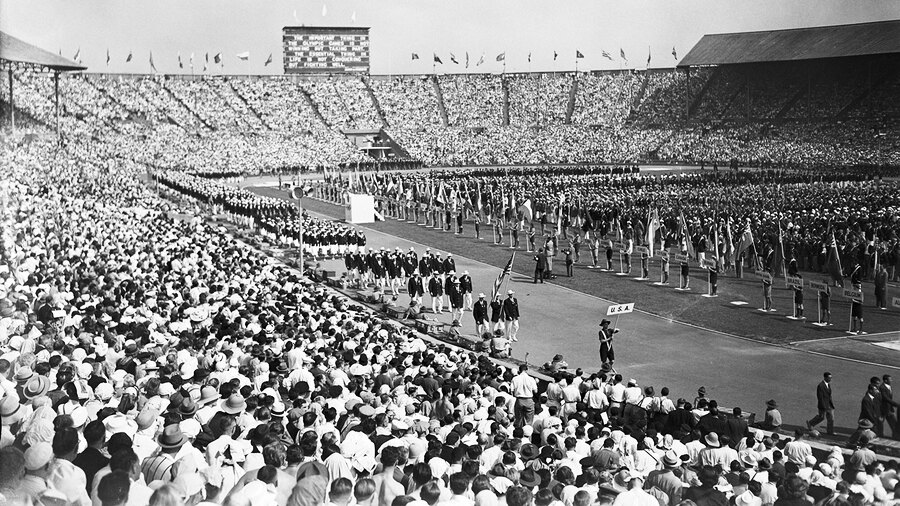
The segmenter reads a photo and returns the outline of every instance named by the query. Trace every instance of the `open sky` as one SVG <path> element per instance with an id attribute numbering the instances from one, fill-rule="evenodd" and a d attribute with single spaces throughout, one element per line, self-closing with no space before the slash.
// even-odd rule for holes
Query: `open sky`
<path id="1" fill-rule="evenodd" d="M 586 57 L 578 62 L 579 70 L 647 67 L 648 52 L 652 55 L 651 68 L 674 66 L 673 46 L 680 58 L 706 33 L 777 29 L 863 22 L 900 18 L 900 1 L 890 0 L 421 0 L 0 0 L 0 30 L 70 58 L 80 49 L 80 59 L 94 72 L 150 72 L 149 55 L 152 50 L 156 67 L 161 73 L 190 73 L 189 56 L 195 54 L 195 73 L 202 71 L 204 54 L 223 53 L 224 68 L 216 67 L 215 73 L 281 74 L 281 27 L 298 25 L 371 27 L 371 74 L 431 73 L 433 52 L 444 60 L 437 72 L 499 72 L 504 68 L 494 57 L 505 51 L 507 72 L 573 70 L 577 49 Z M 238 61 L 236 53 L 251 52 L 248 62 Z M 454 52 L 461 65 L 450 64 L 449 52 Z M 613 55 L 615 62 L 602 58 L 602 49 Z M 274 63 L 266 68 L 263 63 L 272 52 Z M 177 56 L 181 52 L 185 69 L 178 69 Z M 465 52 L 470 55 L 471 67 L 464 69 Z M 484 53 L 486 62 L 477 68 L 474 64 Z M 619 59 L 620 48 L 627 56 L 628 64 Z M 130 50 L 135 54 L 131 63 L 124 63 Z M 422 58 L 412 62 L 413 51 Z M 107 49 L 112 60 L 105 64 Z"/>

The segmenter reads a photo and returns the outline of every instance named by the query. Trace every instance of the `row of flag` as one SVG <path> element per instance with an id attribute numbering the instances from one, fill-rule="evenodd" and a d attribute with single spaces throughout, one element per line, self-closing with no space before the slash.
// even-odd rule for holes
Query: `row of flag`
<path id="1" fill-rule="evenodd" d="M 494 59 L 498 62 L 506 63 L 506 53 L 505 51 L 498 54 Z M 605 50 L 601 50 L 601 56 L 611 61 L 615 61 L 611 54 Z M 440 64 L 444 63 L 441 57 L 435 52 L 433 55 L 433 63 Z M 460 62 L 452 51 L 449 54 L 449 60 L 453 63 L 458 65 Z M 626 63 L 629 61 L 623 48 L 620 48 L 620 59 Z M 585 59 L 584 53 L 576 49 L 575 54 L 575 60 Z M 475 64 L 476 68 L 484 63 L 485 54 L 483 53 Z M 468 52 L 465 52 L 465 68 L 469 68 L 470 58 Z M 411 60 L 418 60 L 421 58 L 417 52 L 411 52 Z M 678 60 L 677 51 L 673 45 L 671 54 L 676 61 Z M 652 55 L 649 46 L 648 51 L 647 65 L 651 63 Z M 560 53 L 553 51 L 553 61 L 557 61 Z M 527 53 L 527 60 L 530 64 L 532 60 L 532 52 Z"/>
<path id="2" fill-rule="evenodd" d="M 224 58 L 220 51 L 212 56 L 213 63 L 219 65 L 224 66 Z M 238 60 L 245 61 L 250 61 L 250 51 L 244 51 L 235 55 Z M 206 52 L 204 59 L 203 72 L 207 71 L 210 63 L 210 53 Z M 149 64 L 153 71 L 157 71 L 152 51 L 149 51 Z M 189 68 L 194 69 L 195 53 L 191 53 L 188 59 L 188 64 Z M 177 63 L 179 68 L 183 69 L 185 64 L 179 51 L 177 54 Z M 134 58 L 134 52 L 130 50 L 125 59 L 125 63 L 130 63 Z M 75 53 L 72 59 L 77 62 L 81 62 L 80 58 L 81 54 L 80 48 L 78 48 Z M 273 53 L 270 53 L 264 63 L 264 67 L 270 65 L 273 61 Z M 106 65 L 108 66 L 112 60 L 110 50 L 106 50 Z M 62 49 L 58 52 L 62 57 Z"/>

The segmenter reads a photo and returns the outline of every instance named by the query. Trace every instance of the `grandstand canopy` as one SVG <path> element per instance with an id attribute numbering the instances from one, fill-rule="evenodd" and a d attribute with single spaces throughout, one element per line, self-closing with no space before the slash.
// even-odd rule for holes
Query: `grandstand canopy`
<path id="1" fill-rule="evenodd" d="M 794 29 L 704 35 L 679 63 L 678 67 L 793 61 L 900 53 L 900 20 Z"/>
<path id="2" fill-rule="evenodd" d="M 0 61 L 12 62 L 43 67 L 58 71 L 73 71 L 84 70 L 87 68 L 74 61 L 33 45 L 0 31 Z"/>

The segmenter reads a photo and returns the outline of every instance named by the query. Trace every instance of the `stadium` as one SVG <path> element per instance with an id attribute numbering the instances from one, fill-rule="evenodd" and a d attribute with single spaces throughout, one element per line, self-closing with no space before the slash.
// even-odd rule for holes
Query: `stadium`
<path id="1" fill-rule="evenodd" d="M 0 504 L 147 505 L 155 506 L 372 504 L 647 505 L 893 504 L 900 499 L 900 425 L 890 377 L 900 361 L 900 13 L 879 5 L 853 10 L 829 1 L 813 16 L 810 1 L 773 9 L 735 4 L 733 17 L 705 0 L 689 6 L 695 25 L 673 6 L 593 5 L 549 10 L 531 5 L 508 11 L 506 0 L 469 10 L 387 1 L 379 9 L 359 2 L 251 7 L 235 0 L 216 13 L 197 6 L 117 7 L 93 19 L 85 6 L 38 0 L 32 10 L 0 0 L 0 221 Z M 211 19 L 227 15 L 234 31 L 227 43 Z M 517 30 L 540 18 L 565 28 Z M 43 18 L 66 25 L 57 31 L 43 29 Z"/>

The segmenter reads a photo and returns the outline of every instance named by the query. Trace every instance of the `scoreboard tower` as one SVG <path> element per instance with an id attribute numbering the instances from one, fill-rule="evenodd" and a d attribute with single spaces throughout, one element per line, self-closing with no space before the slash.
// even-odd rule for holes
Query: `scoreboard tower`
<path id="1" fill-rule="evenodd" d="M 283 37 L 284 73 L 290 74 L 369 73 L 369 27 L 283 27 Z"/>

